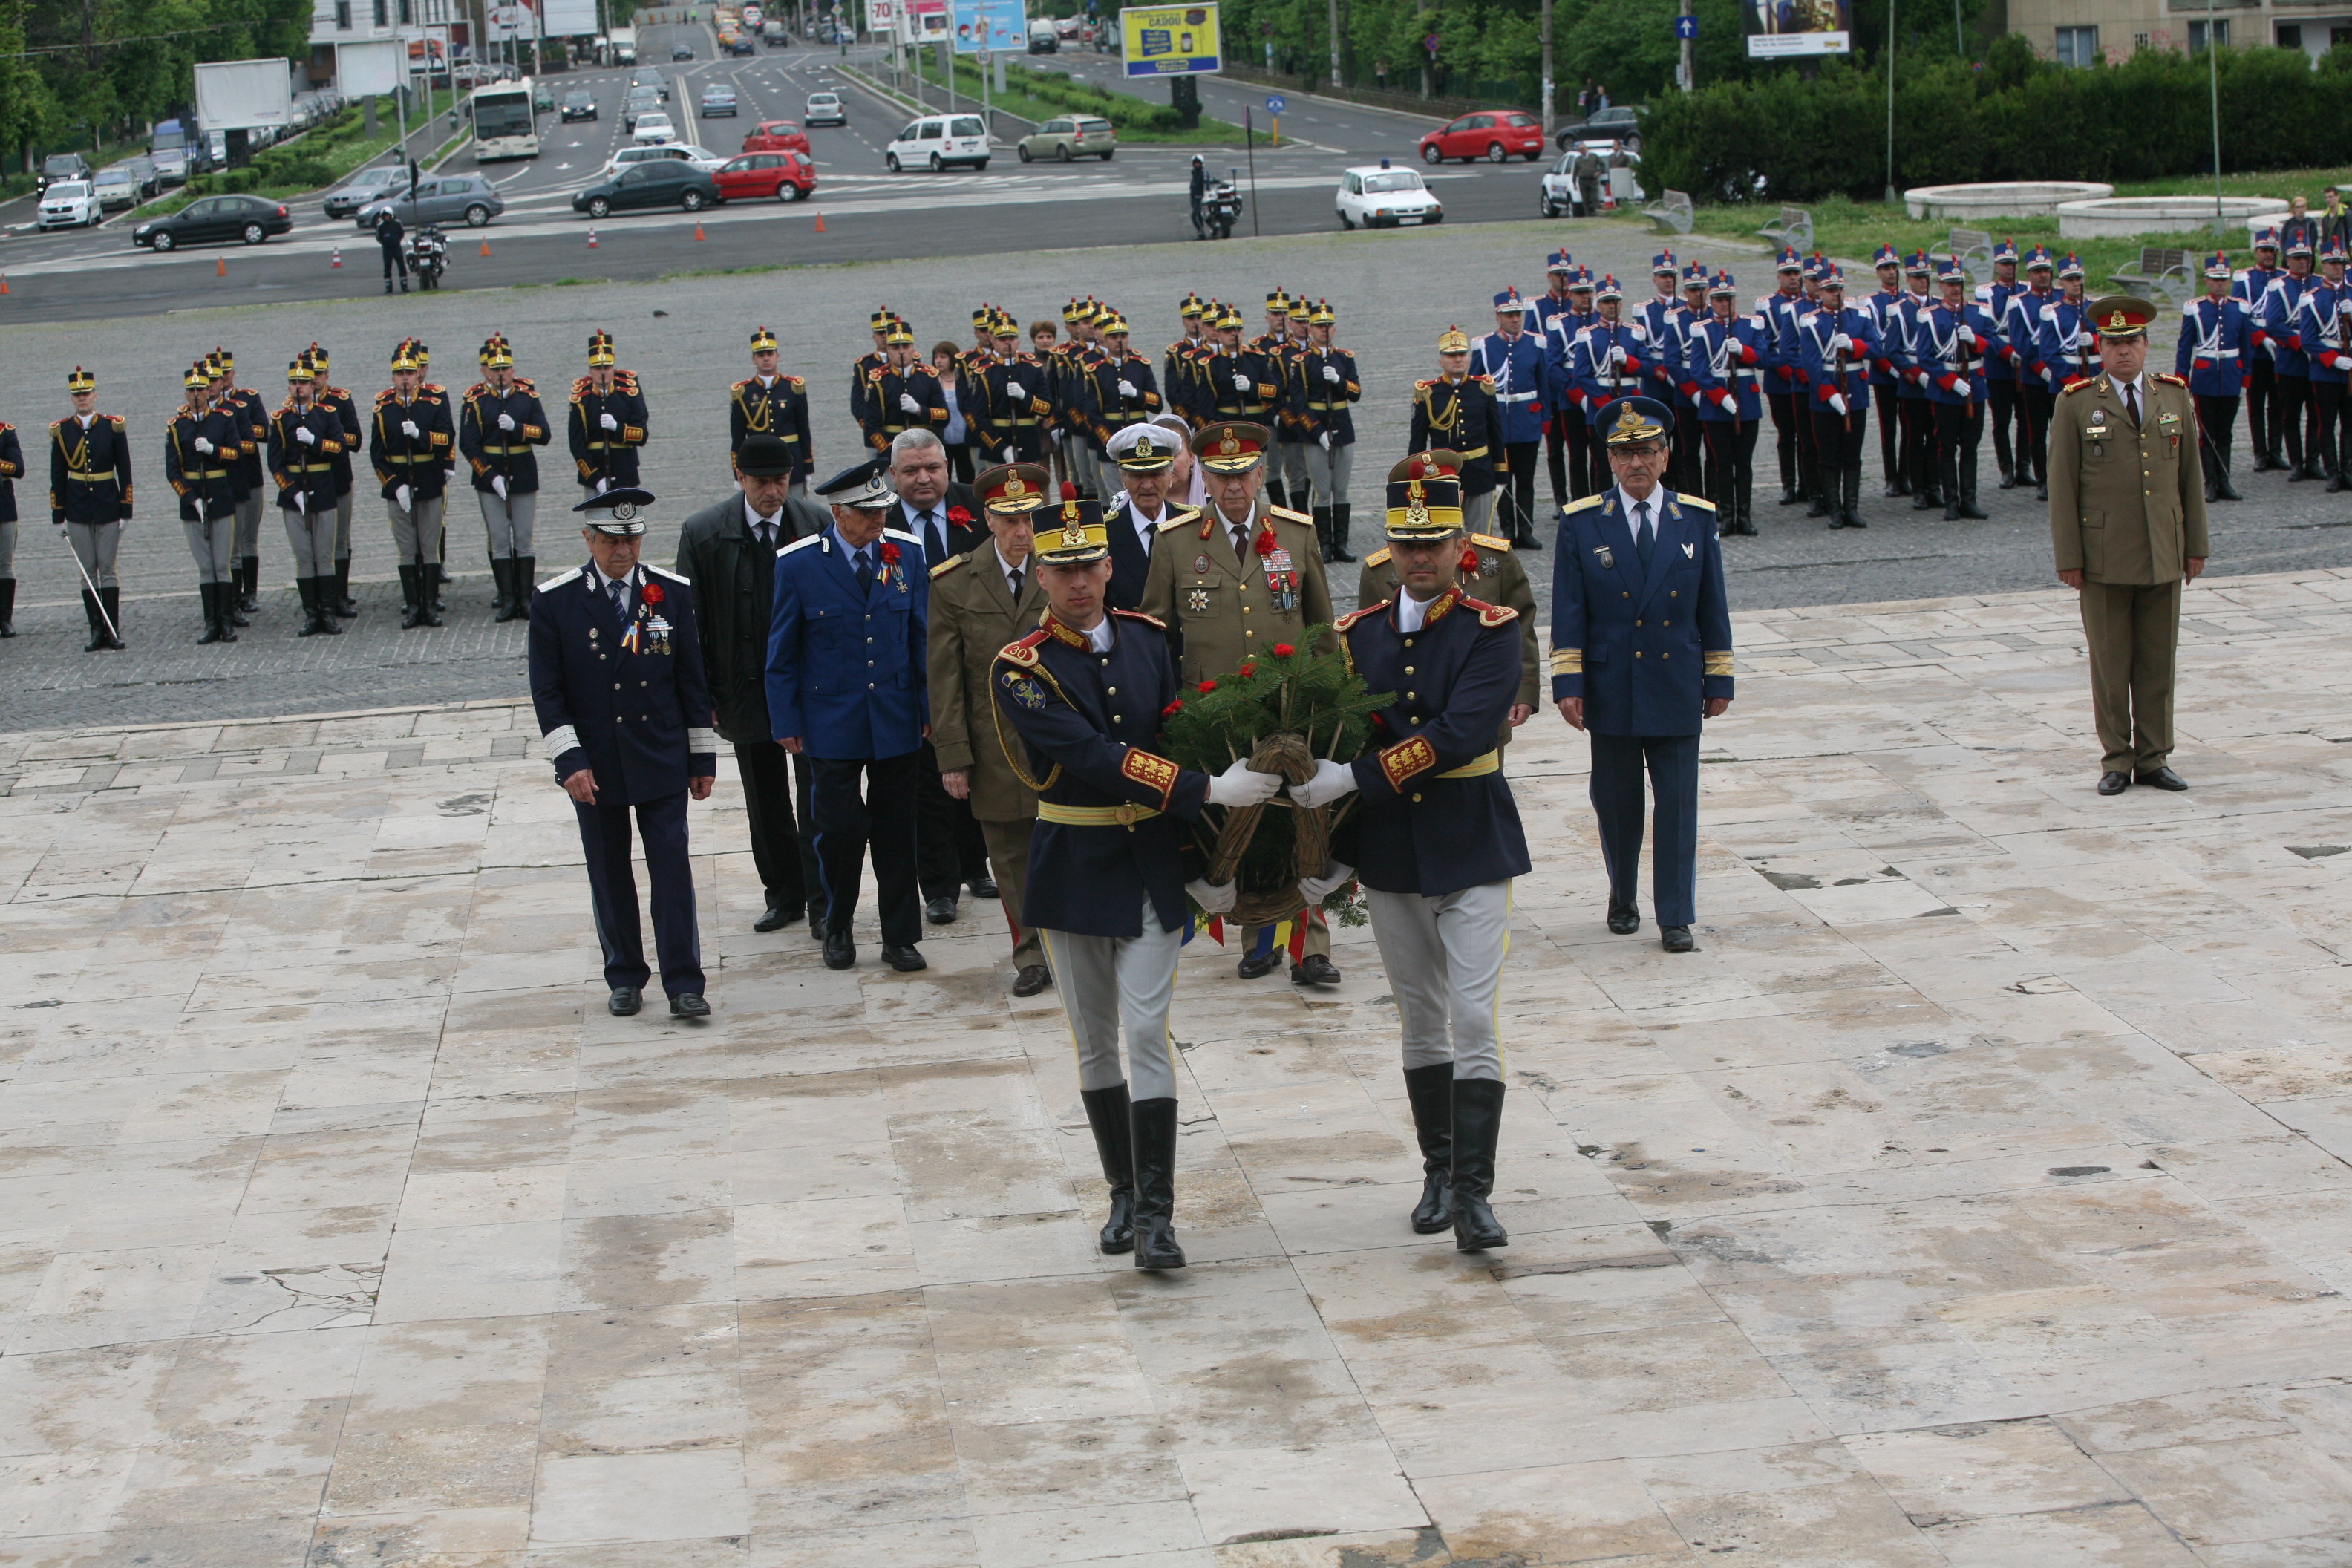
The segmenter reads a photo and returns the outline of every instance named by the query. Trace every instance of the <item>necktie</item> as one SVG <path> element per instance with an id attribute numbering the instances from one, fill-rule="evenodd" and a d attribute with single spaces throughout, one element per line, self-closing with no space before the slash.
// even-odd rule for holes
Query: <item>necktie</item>
<path id="1" fill-rule="evenodd" d="M 1240 563 L 1246 572 L 1249 558 L 1247 552 L 1248 529 L 1243 525 L 1234 525 L 1232 529 L 1234 552 Z"/>
<path id="2" fill-rule="evenodd" d="M 775 548 L 775 525 L 772 519 L 763 518 L 759 520 L 756 528 L 757 536 L 762 548 L 772 552 Z"/>
<path id="3" fill-rule="evenodd" d="M 947 559 L 949 553 L 944 528 L 936 509 L 923 513 L 924 528 L 923 535 L 929 561 L 934 563 Z"/>
<path id="4" fill-rule="evenodd" d="M 627 584 L 625 580 L 612 581 L 609 585 L 610 596 L 615 618 L 625 623 L 628 617 L 628 597 Z"/>
<path id="5" fill-rule="evenodd" d="M 1637 555 L 1645 567 L 1653 555 L 1654 539 L 1647 502 L 1639 502 L 1635 507 Z"/>
<path id="6" fill-rule="evenodd" d="M 1010 592 L 1016 606 L 1020 601 L 1024 591 L 1024 575 L 1021 570 L 1017 567 L 1008 569 L 1007 576 Z"/>
<path id="7" fill-rule="evenodd" d="M 2128 416 L 2136 428 L 2141 424 L 2136 386 L 2126 385 L 2125 389 Z"/>
<path id="8" fill-rule="evenodd" d="M 868 551 L 861 550 L 856 552 L 856 577 L 861 595 L 869 594 L 875 579 L 873 562 Z"/>

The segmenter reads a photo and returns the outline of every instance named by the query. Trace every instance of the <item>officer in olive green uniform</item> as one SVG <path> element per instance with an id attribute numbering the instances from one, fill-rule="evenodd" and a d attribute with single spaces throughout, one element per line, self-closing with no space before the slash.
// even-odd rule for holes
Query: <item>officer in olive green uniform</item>
<path id="1" fill-rule="evenodd" d="M 1534 630 L 1536 609 L 1529 581 L 1508 540 L 1484 533 L 1466 533 L 1457 577 L 1465 592 L 1482 601 L 1506 605 L 1518 612 L 1521 635 L 1521 679 L 1497 745 L 1508 745 L 1513 730 L 1530 717 L 1541 695 L 1542 662 Z M 1358 610 L 1394 600 L 1401 590 L 1389 546 L 1385 546 L 1365 557 L 1360 578 Z M 1456 453 L 1437 449 L 1393 465 L 1389 477 L 1391 484 L 1406 482 L 1415 463 L 1440 478 L 1457 478 L 1462 460 Z"/>
<path id="2" fill-rule="evenodd" d="M 2202 571 L 2209 549 L 2196 414 L 2189 386 L 2178 376 L 2147 373 L 2147 329 L 2157 309 L 2144 300 L 2117 296 L 2097 300 L 2089 316 L 2106 353 L 2100 375 L 2069 386 L 2055 403 L 2049 433 L 2050 517 L 2057 574 L 2078 592 L 2091 670 L 2095 725 L 2105 755 L 2098 793 L 2117 795 L 2137 783 L 2172 791 L 2189 786 L 2168 764 L 2172 747 L 2175 658 L 2183 587 Z"/>
<path id="3" fill-rule="evenodd" d="M 1312 517 L 1268 503 L 1264 494 L 1266 461 L 1276 454 L 1272 434 L 1265 426 L 1228 421 L 1208 425 L 1195 437 L 1196 460 L 1206 472 L 1208 504 L 1162 524 L 1151 555 L 1139 610 L 1170 628 L 1181 657 L 1181 679 L 1186 687 L 1228 674 L 1248 658 L 1284 644 L 1304 644 L 1308 627 L 1328 626 L 1335 618 Z M 1330 959 L 1328 929 L 1318 910 L 1310 920 L 1291 978 L 1300 984 L 1334 984 L 1341 976 Z M 1284 955 L 1278 947 L 1258 952 L 1262 928 L 1244 927 L 1239 973 L 1248 979 L 1271 973 Z"/>
<path id="4" fill-rule="evenodd" d="M 931 568 L 928 660 L 932 739 L 945 787 L 967 799 L 986 839 L 990 865 L 1013 931 L 1014 995 L 1026 997 L 1044 990 L 1052 981 L 1037 931 L 1020 922 L 1031 841 L 1037 815 L 1037 795 L 1016 775 L 994 729 L 998 711 L 989 685 L 1001 650 L 1035 630 L 1047 601 L 1031 557 L 1032 513 L 1047 503 L 1048 473 L 1041 464 L 1015 463 L 984 469 L 975 480 L 990 530 L 985 542 Z"/>

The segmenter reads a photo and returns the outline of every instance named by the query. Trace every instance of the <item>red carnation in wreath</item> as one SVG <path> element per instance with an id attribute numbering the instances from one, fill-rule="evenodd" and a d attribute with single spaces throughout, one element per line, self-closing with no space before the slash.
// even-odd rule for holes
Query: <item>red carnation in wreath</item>
<path id="1" fill-rule="evenodd" d="M 952 523 L 960 525 L 968 525 L 972 521 L 971 514 L 968 509 L 960 505 L 950 508 L 947 514 L 949 521 Z"/>
<path id="2" fill-rule="evenodd" d="M 1217 689 L 1217 683 L 1213 679 L 1199 682 L 1197 689 L 1199 692 L 1205 694 L 1214 692 Z"/>
<path id="3" fill-rule="evenodd" d="M 1246 678 L 1255 675 L 1256 665 L 1253 662 L 1248 662 L 1240 666 L 1237 672 L 1240 677 Z"/>
<path id="4" fill-rule="evenodd" d="M 1183 700 L 1180 698 L 1176 698 L 1164 707 L 1160 713 L 1163 719 L 1172 716 L 1183 707 Z"/>
<path id="5" fill-rule="evenodd" d="M 642 596 L 645 602 L 650 605 L 659 605 L 666 597 L 665 592 L 657 583 L 648 582 L 642 590 Z"/>
<path id="6" fill-rule="evenodd" d="M 1296 651 L 1294 645 L 1284 643 L 1275 645 L 1272 651 L 1276 658 L 1288 658 L 1294 655 Z"/>

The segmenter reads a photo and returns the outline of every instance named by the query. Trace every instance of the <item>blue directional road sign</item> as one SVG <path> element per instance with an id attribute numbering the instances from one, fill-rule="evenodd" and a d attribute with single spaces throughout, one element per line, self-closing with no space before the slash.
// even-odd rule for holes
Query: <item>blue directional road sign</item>
<path id="1" fill-rule="evenodd" d="M 1695 16 L 1678 16 L 1675 20 L 1675 37 L 1679 39 L 1695 39 L 1698 33 L 1698 18 Z"/>
<path id="2" fill-rule="evenodd" d="M 1276 93 L 1267 99 L 1265 106 L 1270 114 L 1279 116 L 1286 110 L 1286 98 Z"/>

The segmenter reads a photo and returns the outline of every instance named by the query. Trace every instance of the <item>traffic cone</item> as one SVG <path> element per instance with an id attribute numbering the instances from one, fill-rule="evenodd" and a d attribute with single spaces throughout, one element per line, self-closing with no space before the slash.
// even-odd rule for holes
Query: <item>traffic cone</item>
<path id="1" fill-rule="evenodd" d="M 694 235 L 695 240 L 698 242 L 705 240 L 705 236 L 702 226 L 698 222 Z"/>
<path id="2" fill-rule="evenodd" d="M 226 263 L 225 257 L 216 257 L 216 276 L 225 278 L 226 274 Z"/>
<path id="3" fill-rule="evenodd" d="M 486 237 L 481 242 L 479 253 L 481 257 L 488 258 L 491 255 L 490 245 Z"/>
<path id="4" fill-rule="evenodd" d="M 591 226 L 588 230 L 587 238 L 587 248 L 597 248 L 598 241 L 594 228 Z"/>
<path id="5" fill-rule="evenodd" d="M 333 247 L 331 265 L 331 268 L 339 268 L 342 267 L 340 246 Z"/>
<path id="6" fill-rule="evenodd" d="M 4 296 L 9 293 L 10 291 L 5 274 L 0 274 L 0 296 Z"/>
<path id="7" fill-rule="evenodd" d="M 825 232 L 825 224 L 824 215 L 820 212 L 815 215 L 815 232 L 820 233 Z"/>

